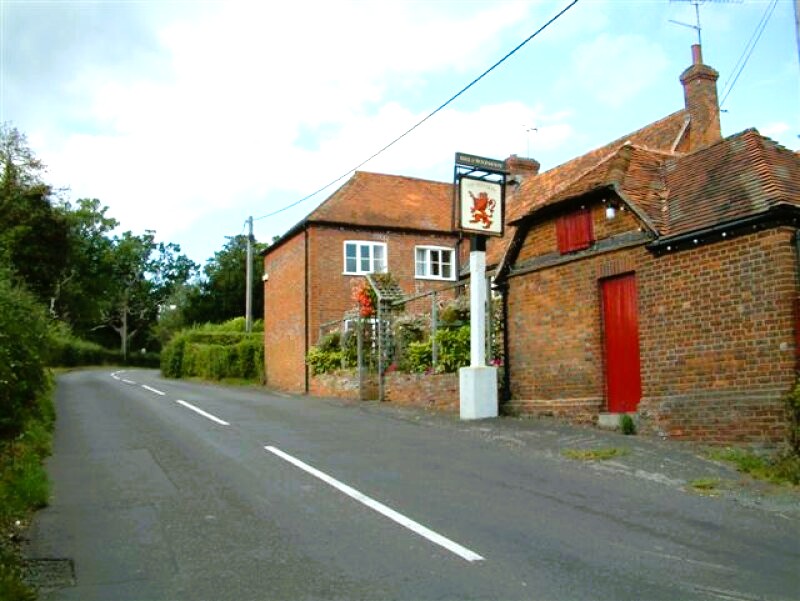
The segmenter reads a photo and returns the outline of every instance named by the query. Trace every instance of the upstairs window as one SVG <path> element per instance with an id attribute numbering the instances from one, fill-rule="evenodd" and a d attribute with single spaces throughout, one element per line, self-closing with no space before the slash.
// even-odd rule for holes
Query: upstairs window
<path id="1" fill-rule="evenodd" d="M 386 243 L 359 241 L 346 241 L 344 244 L 344 273 L 354 275 L 362 275 L 370 273 L 382 273 L 387 271 L 387 258 Z"/>
<path id="2" fill-rule="evenodd" d="M 582 250 L 588 248 L 594 241 L 591 213 L 588 208 L 582 208 L 578 210 L 558 218 L 556 224 L 556 228 L 558 249 L 561 254 Z"/>
<path id="3" fill-rule="evenodd" d="M 453 280 L 455 275 L 454 264 L 453 257 L 454 253 L 452 249 L 441 247 L 417 246 L 415 249 L 415 278 L 422 279 Z"/>

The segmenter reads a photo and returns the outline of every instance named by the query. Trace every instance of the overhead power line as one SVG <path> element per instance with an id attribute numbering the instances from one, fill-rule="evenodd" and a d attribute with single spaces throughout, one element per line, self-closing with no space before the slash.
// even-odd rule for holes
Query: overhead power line
<path id="1" fill-rule="evenodd" d="M 276 215 L 308 200 L 334 185 L 378 156 L 400 141 L 450 104 L 475 85 L 519 50 L 557 20 L 576 4 L 580 0 L 572 0 L 569 4 L 499 60 L 433 111 L 397 137 L 357 165 L 310 194 L 281 208 L 253 219 L 256 221 Z"/>
<path id="2" fill-rule="evenodd" d="M 751 37 L 733 68 L 734 74 L 726 85 L 720 105 L 721 108 L 732 91 L 762 35 L 777 5 L 778 0 L 772 0 L 768 5 L 764 12 Z"/>

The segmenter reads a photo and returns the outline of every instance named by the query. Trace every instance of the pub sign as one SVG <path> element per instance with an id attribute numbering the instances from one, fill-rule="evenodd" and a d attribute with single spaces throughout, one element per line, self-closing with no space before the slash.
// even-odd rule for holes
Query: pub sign
<path id="1" fill-rule="evenodd" d="M 504 208 L 504 188 L 501 182 L 466 176 L 461 176 L 458 182 L 459 186 L 459 226 L 461 230 L 469 233 L 496 236 L 503 236 Z"/>

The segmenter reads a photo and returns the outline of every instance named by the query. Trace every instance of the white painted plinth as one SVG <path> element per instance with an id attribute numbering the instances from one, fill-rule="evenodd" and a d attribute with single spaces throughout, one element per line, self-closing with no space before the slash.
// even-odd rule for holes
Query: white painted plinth
<path id="1" fill-rule="evenodd" d="M 497 368 L 489 366 L 470 367 L 459 368 L 460 396 L 460 418 L 464 420 L 493 418 L 498 416 L 497 380 Z"/>

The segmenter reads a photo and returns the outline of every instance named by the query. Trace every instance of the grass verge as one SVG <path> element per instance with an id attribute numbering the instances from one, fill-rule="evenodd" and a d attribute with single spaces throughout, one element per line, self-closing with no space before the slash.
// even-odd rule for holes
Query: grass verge
<path id="1" fill-rule="evenodd" d="M 12 440 L 0 440 L 0 599 L 7 601 L 34 601 L 37 595 L 22 580 L 22 562 L 18 545 L 22 531 L 34 510 L 46 506 L 49 494 L 49 482 L 43 464 L 44 459 L 52 452 L 52 430 L 55 419 L 51 387 L 38 400 L 37 411 L 26 420 L 22 434 Z"/>
<path id="2" fill-rule="evenodd" d="M 586 461 L 597 461 L 608 460 L 617 457 L 623 457 L 631 452 L 627 449 L 610 447 L 612 448 L 588 449 L 566 449 L 562 451 L 562 454 L 570 459 Z"/>
<path id="3" fill-rule="evenodd" d="M 718 478 L 706 477 L 704 478 L 699 478 L 688 482 L 688 487 L 692 490 L 700 494 L 710 496 L 715 496 L 718 494 L 722 481 Z"/>
<path id="4" fill-rule="evenodd" d="M 758 479 L 781 485 L 800 485 L 800 456 L 787 451 L 779 452 L 772 456 L 766 457 L 745 449 L 728 447 L 711 449 L 706 453 L 710 459 L 727 462 L 733 464 L 737 470 Z"/>

